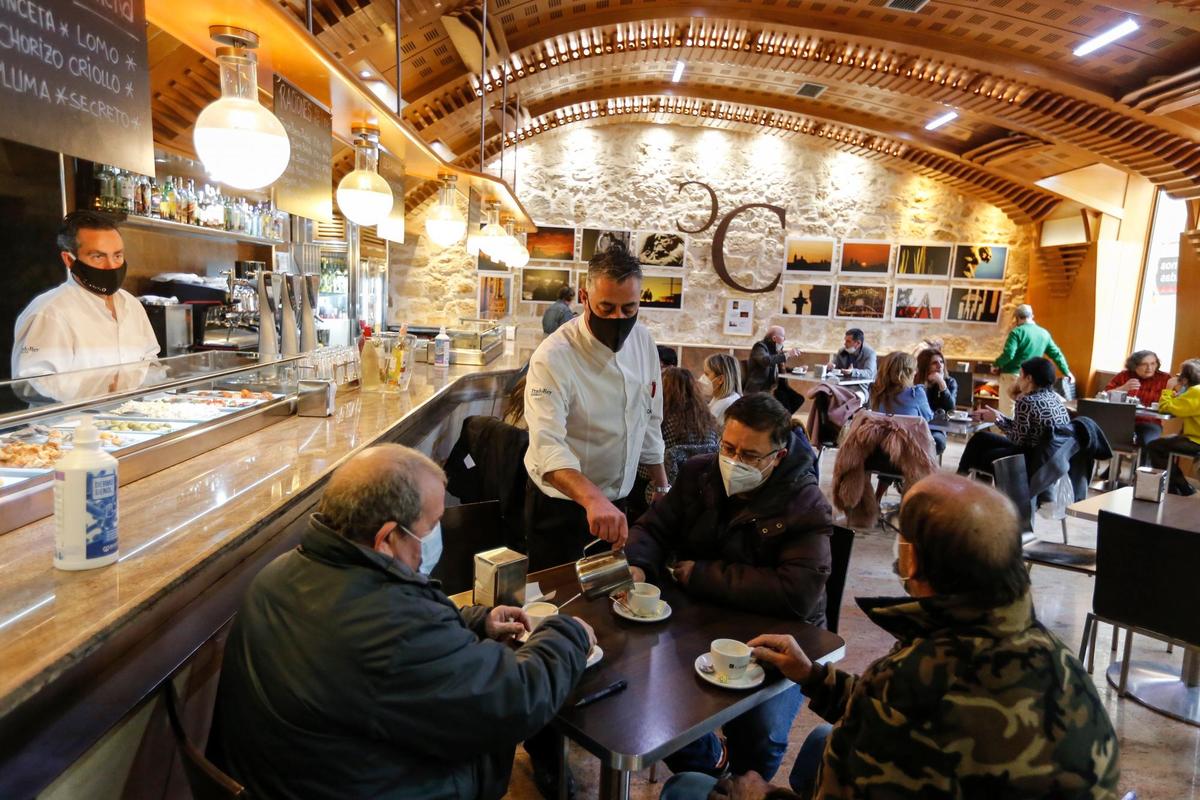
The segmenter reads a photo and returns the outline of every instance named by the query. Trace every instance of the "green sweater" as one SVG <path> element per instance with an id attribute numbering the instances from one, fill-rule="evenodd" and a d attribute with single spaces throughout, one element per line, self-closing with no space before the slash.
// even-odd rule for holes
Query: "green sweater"
<path id="1" fill-rule="evenodd" d="M 1065 375 L 1071 371 L 1063 354 L 1047 330 L 1032 322 L 1016 325 L 1009 334 L 1001 354 L 993 363 L 1003 373 L 1018 373 L 1022 363 L 1034 357 L 1048 356 Z"/>

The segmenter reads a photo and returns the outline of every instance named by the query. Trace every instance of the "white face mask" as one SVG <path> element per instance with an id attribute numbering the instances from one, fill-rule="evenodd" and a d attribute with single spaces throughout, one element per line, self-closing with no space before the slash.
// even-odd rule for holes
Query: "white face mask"
<path id="1" fill-rule="evenodd" d="M 440 519 L 425 537 L 418 537 L 404 526 L 399 526 L 401 530 L 409 536 L 417 540 L 420 546 L 420 560 L 418 571 L 425 576 L 429 576 L 440 559 L 443 546 Z"/>
<path id="2" fill-rule="evenodd" d="M 707 374 L 702 374 L 700 377 L 698 382 L 702 390 L 710 394 L 714 391 L 713 385 Z"/>
<path id="3" fill-rule="evenodd" d="M 726 456 L 719 456 L 719 468 L 727 495 L 731 496 L 751 491 L 759 487 L 766 480 L 766 476 L 758 469 Z"/>

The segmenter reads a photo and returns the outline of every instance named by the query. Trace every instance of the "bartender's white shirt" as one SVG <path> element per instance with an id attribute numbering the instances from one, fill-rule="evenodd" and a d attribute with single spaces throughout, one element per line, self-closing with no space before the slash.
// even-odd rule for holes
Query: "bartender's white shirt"
<path id="1" fill-rule="evenodd" d="M 144 308 L 129 291 L 119 290 L 113 296 L 116 313 L 115 321 L 105 303 L 104 298 L 85 289 L 69 277 L 65 283 L 36 297 L 24 310 L 16 320 L 14 348 L 12 355 L 12 376 L 16 378 L 71 371 L 155 359 L 159 351 L 158 343 Z"/>
<path id="2" fill-rule="evenodd" d="M 524 463 L 529 477 L 545 495 L 563 499 L 570 499 L 544 481 L 544 474 L 561 469 L 577 469 L 611 500 L 626 497 L 632 489 L 638 464 L 662 464 L 665 452 L 661 431 L 663 408 L 660 364 L 654 340 L 644 325 L 636 325 L 619 352 L 615 354 L 592 334 L 582 315 L 564 324 L 538 346 L 531 358 L 525 387 L 525 416 L 531 436 Z"/>

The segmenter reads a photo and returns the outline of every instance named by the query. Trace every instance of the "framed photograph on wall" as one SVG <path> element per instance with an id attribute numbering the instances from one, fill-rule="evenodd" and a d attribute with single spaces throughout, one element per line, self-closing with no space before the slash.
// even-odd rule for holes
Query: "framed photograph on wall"
<path id="1" fill-rule="evenodd" d="M 951 321 L 991 324 L 999 323 L 1003 300 L 1003 290 L 999 288 L 961 287 L 951 287 L 947 318 Z"/>
<path id="2" fill-rule="evenodd" d="M 628 250 L 630 249 L 632 234 L 629 230 L 602 228 L 586 228 L 582 229 L 579 260 L 587 262 L 598 252 L 603 252 L 615 244 L 621 244 Z"/>
<path id="3" fill-rule="evenodd" d="M 681 310 L 684 288 L 684 280 L 682 275 L 648 275 L 643 275 L 640 307 L 644 309 Z"/>
<path id="4" fill-rule="evenodd" d="M 836 287 L 835 317 L 842 319 L 869 319 L 880 320 L 885 318 L 887 310 L 888 285 L 845 283 L 839 282 Z"/>
<path id="5" fill-rule="evenodd" d="M 783 295 L 781 313 L 787 316 L 818 317 L 829 317 L 834 287 L 830 284 L 788 281 L 783 283 Z"/>
<path id="6" fill-rule="evenodd" d="M 953 245 L 933 243 L 900 243 L 897 248 L 895 274 L 898 278 L 913 279 L 936 279 L 947 280 L 950 274 Z"/>
<path id="7" fill-rule="evenodd" d="M 926 284 L 898 284 L 893 287 L 893 319 L 897 321 L 943 321 L 946 317 L 946 305 L 949 291 L 949 287 Z"/>
<path id="8" fill-rule="evenodd" d="M 526 233 L 526 244 L 531 260 L 552 261 L 575 261 L 575 229 L 571 227 L 560 227 L 539 225 L 537 232 Z"/>
<path id="9" fill-rule="evenodd" d="M 842 244 L 839 272 L 843 275 L 886 275 L 890 272 L 892 246 L 890 242 L 867 240 L 845 240 Z"/>
<path id="10" fill-rule="evenodd" d="M 1005 276 L 1008 247 L 998 245 L 975 244 L 957 244 L 955 250 L 953 276 L 954 280 L 963 279 L 985 281 L 1001 281 Z"/>
<path id="11" fill-rule="evenodd" d="M 556 301 L 561 289 L 571 285 L 571 270 L 563 268 L 526 268 L 521 271 L 520 297 L 522 302 L 547 303 Z"/>
<path id="12" fill-rule="evenodd" d="M 754 301 L 747 299 L 729 299 L 726 303 L 726 307 L 724 319 L 723 333 L 730 335 L 743 336 L 754 336 Z"/>
<path id="13" fill-rule="evenodd" d="M 512 312 L 512 275 L 493 275 L 481 274 L 477 276 L 478 284 L 477 299 L 478 315 L 480 319 L 500 319 Z"/>
<path id="14" fill-rule="evenodd" d="M 477 272 L 500 272 L 507 273 L 510 271 L 508 265 L 501 262 L 494 261 L 481 251 L 477 255 Z"/>
<path id="15" fill-rule="evenodd" d="M 643 266 L 652 267 L 683 267 L 684 263 L 686 243 L 685 237 L 680 233 L 668 231 L 638 231 L 634 237 L 635 254 Z"/>
<path id="16" fill-rule="evenodd" d="M 830 275 L 834 272 L 836 242 L 832 240 L 818 239 L 807 239 L 796 237 L 788 237 L 785 241 L 785 271 L 790 272 Z"/>

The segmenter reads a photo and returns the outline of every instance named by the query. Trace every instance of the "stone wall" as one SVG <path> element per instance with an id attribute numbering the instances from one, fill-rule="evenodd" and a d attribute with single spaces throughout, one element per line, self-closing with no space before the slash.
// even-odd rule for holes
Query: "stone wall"
<path id="1" fill-rule="evenodd" d="M 743 203 L 766 202 L 787 208 L 788 235 L 845 239 L 917 240 L 1009 244 L 1004 309 L 998 325 L 800 318 L 781 315 L 782 289 L 755 295 L 740 293 L 723 284 L 712 267 L 711 247 L 715 224 L 705 232 L 688 236 L 683 307 L 679 312 L 644 308 L 640 316 L 660 341 L 747 346 L 754 338 L 722 335 L 722 319 L 726 298 L 755 298 L 755 336 L 771 321 L 785 325 L 790 343 L 813 350 L 837 348 L 845 328 L 857 323 L 880 352 L 907 347 L 928 336 L 944 338 L 948 355 L 984 358 L 999 353 L 1012 307 L 1025 298 L 1034 227 L 1015 225 L 1000 209 L 928 179 L 806 139 L 791 140 L 711 129 L 647 124 L 572 126 L 536 137 L 520 149 L 518 194 L 538 224 L 676 230 L 677 222 L 694 229 L 708 217 L 709 199 L 697 186 L 678 194 L 677 184 L 690 179 L 708 184 L 717 192 L 720 217 Z M 393 251 L 391 313 L 394 320 L 441 323 L 476 314 L 474 261 L 461 246 L 438 250 L 425 237 Z M 725 246 L 727 268 L 740 284 L 759 286 L 769 283 L 783 266 L 784 237 L 774 213 L 757 208 L 738 217 L 730 227 Z M 518 303 L 515 320 L 524 326 L 535 324 L 544 306 Z"/>

